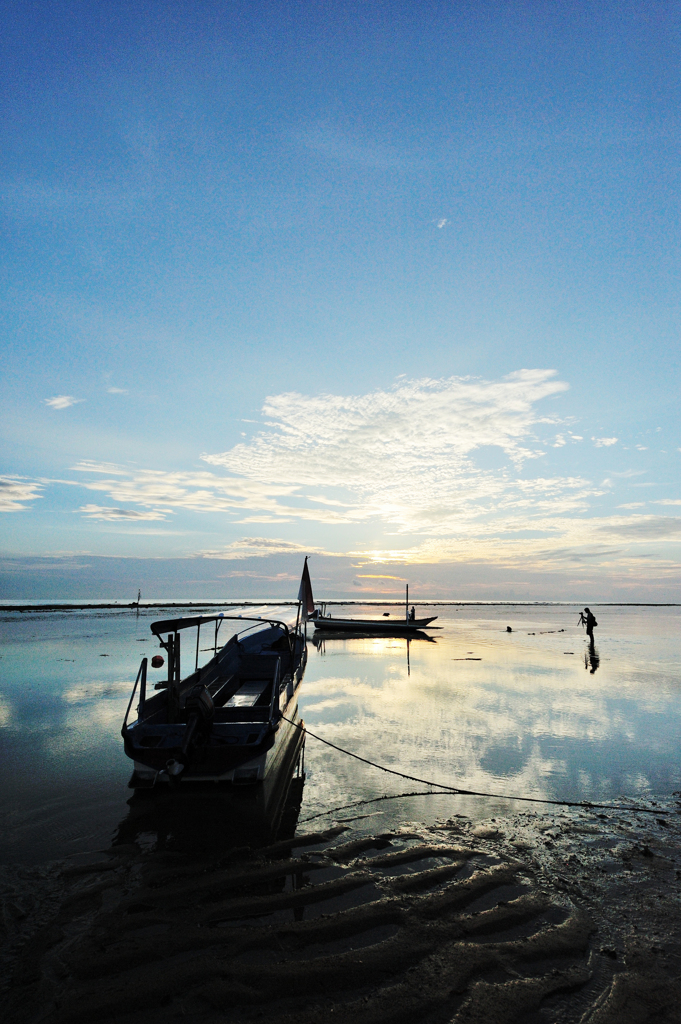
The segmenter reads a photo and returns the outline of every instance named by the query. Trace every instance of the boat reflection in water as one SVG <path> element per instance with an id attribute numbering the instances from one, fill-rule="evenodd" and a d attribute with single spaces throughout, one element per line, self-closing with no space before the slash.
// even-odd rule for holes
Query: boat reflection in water
<path id="1" fill-rule="evenodd" d="M 375 639 L 405 639 L 408 644 L 414 641 L 426 641 L 432 643 L 437 643 L 435 638 L 420 630 L 412 631 L 408 633 L 398 627 L 389 631 L 385 629 L 379 632 L 370 630 L 360 631 L 349 631 L 331 630 L 327 631 L 318 626 L 311 641 L 317 649 L 324 650 L 324 645 L 327 640 L 335 641 L 340 640 Z"/>
<path id="2" fill-rule="evenodd" d="M 138 790 L 128 801 L 129 811 L 118 827 L 112 846 L 134 844 L 145 850 L 165 850 L 200 856 L 223 855 L 235 847 L 260 847 L 280 839 L 292 838 L 295 834 L 304 788 L 304 745 L 305 735 L 302 722 L 297 714 L 295 720 L 302 728 L 293 728 L 276 771 L 268 774 L 258 786 L 236 786 L 229 783 L 197 782 L 190 786 L 167 786 Z"/>
<path id="3" fill-rule="evenodd" d="M 345 632 L 338 630 L 326 631 L 318 626 L 311 640 L 312 643 L 323 656 L 326 652 L 326 643 L 343 640 L 379 640 L 401 639 L 406 641 L 407 671 L 410 676 L 410 644 L 415 641 L 425 641 L 433 644 L 437 642 L 435 638 L 421 630 L 415 630 L 408 632 L 398 626 L 390 631 L 384 628 L 379 631 L 351 631 Z"/>

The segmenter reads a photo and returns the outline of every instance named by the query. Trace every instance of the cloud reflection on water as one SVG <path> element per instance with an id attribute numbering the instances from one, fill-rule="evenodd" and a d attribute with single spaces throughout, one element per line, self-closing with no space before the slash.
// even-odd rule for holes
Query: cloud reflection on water
<path id="1" fill-rule="evenodd" d="M 650 656 L 655 644 L 631 638 L 625 630 L 619 638 L 620 656 L 613 660 L 610 645 L 596 677 L 584 671 L 582 635 L 570 624 L 571 615 L 564 609 L 535 611 L 548 620 L 529 637 L 492 632 L 489 620 L 472 622 L 468 616 L 439 621 L 447 626 L 434 645 L 411 645 L 408 675 L 405 642 L 356 640 L 329 642 L 309 665 L 300 709 L 309 727 L 332 742 L 380 764 L 411 775 L 469 789 L 566 799 L 613 798 L 623 793 L 635 795 L 679 774 L 669 757 L 681 733 L 681 694 L 673 682 L 672 663 L 659 648 L 654 668 Z M 402 791 L 410 783 L 347 759 L 332 750 L 315 745 L 307 754 L 311 769 L 305 801 L 315 808 L 349 799 Z M 473 650 L 480 661 L 458 660 Z M 609 612 L 610 624 L 620 631 L 627 623 L 614 621 Z M 542 629 L 566 632 L 541 635 Z"/>
<path id="2" fill-rule="evenodd" d="M 323 640 L 320 651 L 310 644 L 308 665 L 300 692 L 300 711 L 309 728 L 332 742 L 386 766 L 414 775 L 478 790 L 569 799 L 633 797 L 646 792 L 669 793 L 681 787 L 678 752 L 681 741 L 681 682 L 678 673 L 681 609 L 599 608 L 598 650 L 601 658 L 597 675 L 585 671 L 583 657 L 588 648 L 572 607 L 493 607 L 439 608 L 437 642 L 411 641 L 408 666 L 405 638 Z M 156 612 L 139 617 L 123 610 L 115 614 L 87 613 L 7 618 L 0 623 L 3 639 L 0 720 L 3 749 L 0 771 L 0 857 L 16 851 L 72 851 L 63 843 L 80 843 L 96 832 L 102 845 L 124 813 L 130 764 L 123 752 L 119 729 L 141 656 L 153 653 L 152 644 L 139 644 Z M 426 788 L 347 758 L 309 738 L 301 819 L 359 799 Z M 379 827 L 410 817 L 426 820 L 461 812 L 474 816 L 512 812 L 514 804 L 439 795 L 430 799 L 370 805 L 353 813 L 376 814 Z"/>

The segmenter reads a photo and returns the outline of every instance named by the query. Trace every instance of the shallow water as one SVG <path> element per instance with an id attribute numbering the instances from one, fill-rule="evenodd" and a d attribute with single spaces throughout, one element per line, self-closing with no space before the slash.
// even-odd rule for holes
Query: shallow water
<path id="1" fill-rule="evenodd" d="M 300 693 L 300 712 L 311 731 L 368 759 L 418 778 L 485 792 L 570 800 L 661 797 L 681 788 L 681 678 L 681 608 L 599 608 L 595 655 L 591 655 L 577 623 L 577 608 L 563 606 L 441 607 L 432 639 L 330 639 L 309 647 L 309 660 Z M 148 626 L 164 612 L 143 609 L 138 616 L 130 610 L 4 614 L 0 622 L 0 860 L 34 862 L 106 847 L 120 829 L 141 837 L 146 825 L 131 829 L 130 763 L 123 753 L 120 727 L 140 659 L 156 652 Z M 391 776 L 307 738 L 300 824 L 332 808 L 381 796 L 426 790 L 424 785 Z M 508 801 L 437 794 L 363 805 L 343 816 L 372 815 L 366 824 L 379 829 L 408 819 L 426 821 L 458 813 L 476 817 L 516 812 L 521 805 Z M 356 606 L 346 612 L 358 617 L 364 612 Z"/>

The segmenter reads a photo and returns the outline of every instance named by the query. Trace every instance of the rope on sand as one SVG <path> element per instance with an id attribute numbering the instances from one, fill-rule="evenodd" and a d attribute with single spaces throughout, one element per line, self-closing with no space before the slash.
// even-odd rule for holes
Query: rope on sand
<path id="1" fill-rule="evenodd" d="M 586 809 L 603 809 L 611 811 L 618 811 L 666 815 L 671 812 L 656 807 L 652 808 L 635 805 L 622 805 L 599 803 L 588 801 L 572 801 L 475 791 L 409 775 L 379 764 L 341 747 L 312 732 L 303 724 L 294 721 L 282 715 L 283 719 L 314 739 L 344 754 L 379 770 L 406 780 L 435 787 L 441 791 L 457 795 L 465 795 L 488 798 L 547 804 L 556 806 L 579 807 Z M 395 797 L 384 796 L 334 809 L 341 810 L 349 807 Z M 427 795 L 425 794 L 409 793 L 398 796 Z M 328 811 L 313 817 L 320 817 L 334 812 Z"/>

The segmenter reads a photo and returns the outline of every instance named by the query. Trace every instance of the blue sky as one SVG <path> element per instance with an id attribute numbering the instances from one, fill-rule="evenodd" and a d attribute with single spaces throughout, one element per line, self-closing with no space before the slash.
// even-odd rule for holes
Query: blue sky
<path id="1" fill-rule="evenodd" d="M 678 596 L 681 433 L 678 404 L 680 4 L 652 3 L 73 3 L 3 4 L 0 199 L 2 262 L 2 588 L 8 596 L 109 596 L 139 580 L 150 596 L 283 593 L 291 590 L 303 553 L 314 553 L 322 593 L 394 593 L 408 577 L 434 596 L 673 600 Z"/>

